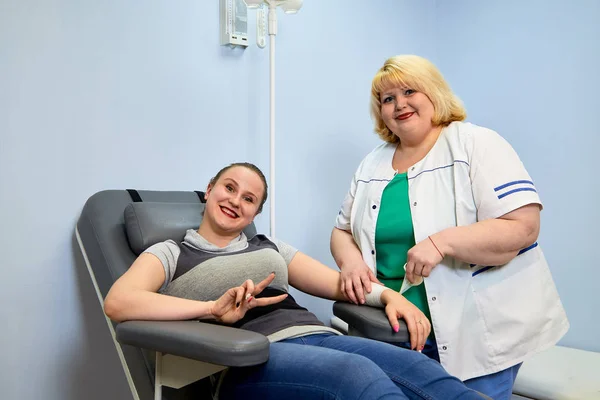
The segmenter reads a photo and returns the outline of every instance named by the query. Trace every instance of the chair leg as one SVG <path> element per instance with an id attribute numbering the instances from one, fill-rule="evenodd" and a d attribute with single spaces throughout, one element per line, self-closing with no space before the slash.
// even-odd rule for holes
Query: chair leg
<path id="1" fill-rule="evenodd" d="M 155 381 L 154 396 L 154 400 L 162 400 L 162 352 L 156 352 L 155 363 Z"/>

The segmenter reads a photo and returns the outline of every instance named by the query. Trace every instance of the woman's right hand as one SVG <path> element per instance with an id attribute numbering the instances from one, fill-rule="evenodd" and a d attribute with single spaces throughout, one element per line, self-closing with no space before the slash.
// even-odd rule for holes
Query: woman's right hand
<path id="1" fill-rule="evenodd" d="M 271 273 L 268 277 L 255 286 L 252 280 L 247 280 L 240 286 L 231 288 L 217 300 L 212 305 L 210 311 L 213 317 L 218 321 L 227 324 L 232 324 L 243 318 L 248 310 L 257 307 L 275 304 L 285 299 L 287 294 L 271 297 L 255 298 L 255 296 L 262 292 L 275 278 L 275 274 Z"/>
<path id="2" fill-rule="evenodd" d="M 385 311 L 391 326 L 396 333 L 399 328 L 398 318 L 403 318 L 409 330 L 411 348 L 419 351 L 423 350 L 426 341 L 431 331 L 431 326 L 430 322 L 423 312 L 403 296 L 396 292 L 390 289 L 383 292 L 381 297 L 382 301 L 386 306 Z"/>
<path id="3" fill-rule="evenodd" d="M 347 297 L 349 301 L 355 304 L 365 304 L 365 296 L 364 291 L 371 292 L 371 282 L 375 282 L 381 284 L 371 270 L 361 258 L 351 263 L 346 263 L 341 269 L 340 278 L 341 292 Z"/>

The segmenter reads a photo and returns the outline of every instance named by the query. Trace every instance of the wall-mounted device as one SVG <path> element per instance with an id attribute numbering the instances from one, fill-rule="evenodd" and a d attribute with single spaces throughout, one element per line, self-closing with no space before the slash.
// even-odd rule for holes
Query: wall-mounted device
<path id="1" fill-rule="evenodd" d="M 243 0 L 220 0 L 220 44 L 223 45 L 248 47 L 248 25 L 247 6 Z"/>
<path id="2" fill-rule="evenodd" d="M 257 13 L 256 27 L 257 35 L 257 44 L 259 48 L 263 48 L 266 46 L 267 26 L 266 19 L 267 21 L 267 11 L 265 5 L 261 4 L 258 8 Z"/>

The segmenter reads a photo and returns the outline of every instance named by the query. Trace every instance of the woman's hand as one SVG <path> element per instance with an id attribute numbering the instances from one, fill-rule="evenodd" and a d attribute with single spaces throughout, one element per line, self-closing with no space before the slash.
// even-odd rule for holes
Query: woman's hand
<path id="1" fill-rule="evenodd" d="M 237 287 L 231 288 L 217 300 L 212 305 L 210 311 L 213 317 L 218 321 L 227 324 L 232 324 L 243 318 L 248 310 L 256 307 L 269 305 L 278 303 L 286 298 L 287 294 L 272 297 L 256 299 L 255 296 L 262 292 L 275 278 L 275 274 L 271 273 L 266 279 L 255 285 L 252 280 L 246 280 L 241 286 Z"/>
<path id="2" fill-rule="evenodd" d="M 361 253 L 350 231 L 333 228 L 332 232 L 330 245 L 332 254 L 341 272 L 340 277 L 340 290 L 347 300 L 355 304 L 364 304 L 365 300 L 364 291 L 371 292 L 371 282 L 380 283 L 376 277 L 364 261 Z"/>
<path id="3" fill-rule="evenodd" d="M 429 321 L 422 311 L 420 310 L 403 296 L 392 290 L 387 290 L 382 293 L 381 300 L 386 304 L 385 311 L 394 332 L 398 332 L 399 326 L 398 318 L 403 318 L 408 328 L 410 339 L 411 348 L 422 352 L 426 341 L 431 331 L 431 325 Z"/>
<path id="4" fill-rule="evenodd" d="M 358 260 L 354 262 L 345 264 L 341 269 L 340 280 L 341 292 L 347 297 L 349 301 L 355 304 L 365 304 L 365 298 L 364 291 L 371 292 L 371 282 L 375 282 L 381 284 L 371 270 L 362 259 Z"/>
<path id="5" fill-rule="evenodd" d="M 443 256 L 435 245 L 432 239 L 428 237 L 417 244 L 410 249 L 407 254 L 406 269 L 405 277 L 410 282 L 414 284 L 418 276 L 424 277 L 428 277 L 433 269 L 443 260 Z"/>

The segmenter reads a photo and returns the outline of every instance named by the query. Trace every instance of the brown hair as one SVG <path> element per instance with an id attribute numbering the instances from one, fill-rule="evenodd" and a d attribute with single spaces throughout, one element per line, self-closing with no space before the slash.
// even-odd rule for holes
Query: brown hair
<path id="1" fill-rule="evenodd" d="M 223 168 L 210 180 L 209 184 L 212 188 L 224 172 L 232 168 L 237 167 L 243 167 L 248 169 L 256 173 L 262 181 L 264 186 L 263 195 L 258 208 L 257 213 L 258 215 L 262 210 L 263 206 L 267 199 L 268 193 L 268 187 L 266 179 L 262 171 L 255 165 L 251 163 L 245 162 L 236 162 L 238 163 L 233 163 Z"/>
<path id="2" fill-rule="evenodd" d="M 460 99 L 452 92 L 450 87 L 436 66 L 427 59 L 414 55 L 399 55 L 388 59 L 376 74 L 372 82 L 371 95 L 371 114 L 374 120 L 376 132 L 382 140 L 391 143 L 398 143 L 399 139 L 385 124 L 381 115 L 381 102 L 380 98 L 381 92 L 391 87 L 407 87 L 422 93 L 426 95 L 432 103 L 434 108 L 434 115 L 431 122 L 435 126 L 446 126 L 455 121 L 462 121 L 466 119 L 466 112 Z"/>

